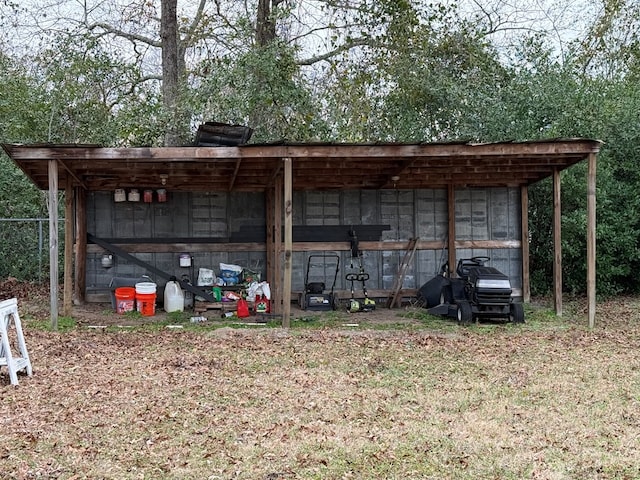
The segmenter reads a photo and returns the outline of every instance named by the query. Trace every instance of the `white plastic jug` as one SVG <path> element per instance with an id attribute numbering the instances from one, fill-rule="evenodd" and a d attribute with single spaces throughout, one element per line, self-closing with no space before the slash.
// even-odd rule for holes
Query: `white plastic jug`
<path id="1" fill-rule="evenodd" d="M 167 282 L 164 291 L 164 308 L 166 312 L 184 311 L 184 293 L 181 288 L 178 282 L 172 280 Z"/>

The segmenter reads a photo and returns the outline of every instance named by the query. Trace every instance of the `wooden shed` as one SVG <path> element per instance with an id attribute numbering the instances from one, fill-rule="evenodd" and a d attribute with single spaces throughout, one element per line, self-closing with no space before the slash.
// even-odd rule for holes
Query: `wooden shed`
<path id="1" fill-rule="evenodd" d="M 588 160 L 587 191 L 588 220 L 586 260 L 590 326 L 595 323 L 595 181 L 596 159 L 601 143 L 590 139 L 559 139 L 532 142 L 411 144 L 382 143 L 372 144 L 251 144 L 235 146 L 108 148 L 92 145 L 30 145 L 2 144 L 5 151 L 39 189 L 48 190 L 51 204 L 56 206 L 59 188 L 65 191 L 65 237 L 75 241 L 65 242 L 64 303 L 104 300 L 111 277 L 140 275 L 146 265 L 181 278 L 180 255 L 189 254 L 197 267 L 216 268 L 220 262 L 240 264 L 260 271 L 271 285 L 274 309 L 283 313 L 283 325 L 288 325 L 291 303 L 303 286 L 309 254 L 329 252 L 338 256 L 342 266 L 336 289 L 349 289 L 343 274 L 349 266 L 351 251 L 349 232 L 357 233 L 365 267 L 372 277 L 367 285 L 377 297 L 391 295 L 398 282 L 400 267 L 415 239 L 415 253 L 401 279 L 402 289 L 411 293 L 435 274 L 443 260 L 454 266 L 457 258 L 479 255 L 490 255 L 493 264 L 512 278 L 518 295 L 529 301 L 529 264 L 527 214 L 529 185 L 547 177 L 553 177 L 554 235 L 554 290 L 556 313 L 562 314 L 560 171 L 582 161 Z M 51 246 L 52 319 L 57 317 L 57 243 Z M 107 271 L 101 265 L 101 257 L 111 247 L 124 254 L 123 260 Z M 126 196 L 136 190 L 141 201 L 119 201 L 123 190 Z M 324 264 L 318 275 L 328 275 L 333 267 Z M 51 225 L 58 225 L 55 207 L 50 214 Z M 52 228 L 52 242 L 57 242 L 57 230 Z"/>

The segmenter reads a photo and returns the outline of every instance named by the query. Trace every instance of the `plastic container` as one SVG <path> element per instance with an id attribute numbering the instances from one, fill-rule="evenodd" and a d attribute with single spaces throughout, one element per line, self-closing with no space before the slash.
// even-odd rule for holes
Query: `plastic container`
<path id="1" fill-rule="evenodd" d="M 164 291 L 164 309 L 167 313 L 179 311 L 184 311 L 184 306 L 185 300 L 184 293 L 181 288 L 178 282 L 173 280 L 171 280 L 166 283 Z"/>
<path id="2" fill-rule="evenodd" d="M 132 287 L 120 287 L 115 289 L 116 307 L 116 311 L 119 315 L 129 311 L 133 311 L 135 306 L 136 290 Z"/>
<path id="3" fill-rule="evenodd" d="M 135 287 L 135 291 L 137 311 L 141 313 L 144 316 L 155 316 L 155 307 L 157 295 L 157 284 L 150 282 L 142 282 L 140 283 L 136 283 Z"/>
<path id="4" fill-rule="evenodd" d="M 216 302 L 220 302 L 222 299 L 222 292 L 221 288 L 216 286 L 212 288 L 212 292 Z"/>
<path id="5" fill-rule="evenodd" d="M 179 263 L 180 267 L 191 267 L 191 255 L 187 253 L 188 254 L 181 254 L 179 258 Z"/>
<path id="6" fill-rule="evenodd" d="M 124 189 L 116 189 L 114 193 L 114 201 L 117 202 L 122 202 L 126 201 L 126 193 Z"/>
<path id="7" fill-rule="evenodd" d="M 257 294 L 255 298 L 254 304 L 256 313 L 270 313 L 270 301 L 265 295 Z"/>
<path id="8" fill-rule="evenodd" d="M 237 302 L 237 316 L 240 318 L 245 318 L 250 316 L 250 314 L 247 301 L 246 300 L 241 298 Z"/>
<path id="9" fill-rule="evenodd" d="M 138 190 L 139 189 L 131 189 L 128 194 L 128 201 L 131 202 L 139 202 L 140 200 L 140 194 Z"/>

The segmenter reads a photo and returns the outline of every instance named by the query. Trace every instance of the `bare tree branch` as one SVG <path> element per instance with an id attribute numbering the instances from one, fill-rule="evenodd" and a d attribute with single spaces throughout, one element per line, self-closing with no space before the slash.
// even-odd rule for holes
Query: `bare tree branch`
<path id="1" fill-rule="evenodd" d="M 99 28 L 103 30 L 107 33 L 112 34 L 125 39 L 129 40 L 133 42 L 142 42 L 155 47 L 161 48 L 162 44 L 160 40 L 155 40 L 149 37 L 128 32 L 126 32 L 111 25 L 101 22 L 95 22 L 95 23 L 87 25 L 88 30 L 94 30 Z"/>
<path id="2" fill-rule="evenodd" d="M 357 38 L 341 45 L 332 50 L 319 55 L 300 60 L 295 63 L 301 66 L 309 66 L 322 61 L 325 61 L 339 54 L 360 46 L 381 46 L 381 43 L 371 38 L 365 37 Z"/>

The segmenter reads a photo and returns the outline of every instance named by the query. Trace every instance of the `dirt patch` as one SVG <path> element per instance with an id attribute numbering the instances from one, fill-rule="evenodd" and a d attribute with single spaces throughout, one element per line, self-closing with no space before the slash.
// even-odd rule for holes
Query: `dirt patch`
<path id="1" fill-rule="evenodd" d="M 211 310 L 201 313 L 196 313 L 191 310 L 187 310 L 181 314 L 167 314 L 161 306 L 157 306 L 155 315 L 151 317 L 143 317 L 133 314 L 117 314 L 109 303 L 92 303 L 79 306 L 74 306 L 72 310 L 72 316 L 80 325 L 128 325 L 130 326 L 163 323 L 173 320 L 185 321 L 193 316 L 206 318 L 208 322 L 231 322 L 262 323 L 268 321 L 277 322 L 281 321 L 281 316 L 275 314 L 267 315 L 259 315 L 253 314 L 249 317 L 241 319 L 235 318 L 224 318 L 219 310 Z M 391 309 L 380 307 L 368 312 L 350 313 L 345 310 L 322 312 L 311 312 L 302 310 L 296 306 L 292 306 L 291 313 L 291 320 L 311 321 L 329 318 L 337 322 L 342 322 L 346 326 L 367 323 L 400 323 L 412 321 L 403 316 L 413 308 L 407 305 L 407 307 Z"/>

